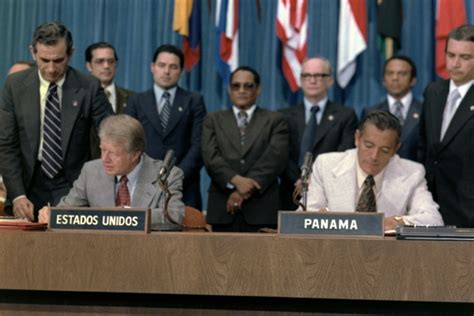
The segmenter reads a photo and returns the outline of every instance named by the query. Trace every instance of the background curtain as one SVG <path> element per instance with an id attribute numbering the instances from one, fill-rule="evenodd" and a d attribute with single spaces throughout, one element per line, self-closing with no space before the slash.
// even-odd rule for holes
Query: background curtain
<path id="1" fill-rule="evenodd" d="M 55 0 L 0 0 L 0 28 L 2 35 L 0 56 L 0 86 L 4 82 L 9 66 L 19 59 L 31 59 L 28 48 L 34 28 L 43 22 L 49 20 L 62 20 L 73 34 L 75 50 L 71 65 L 86 72 L 83 52 L 90 43 L 98 41 L 109 41 L 116 47 L 119 58 L 116 82 L 120 85 L 135 91 L 143 91 L 150 88 L 153 83 L 149 65 L 156 47 L 167 42 L 181 46 L 181 37 L 172 31 L 174 0 L 83 0 L 77 1 Z M 276 0 L 240 0 L 240 64 L 252 66 L 261 74 L 263 90 L 258 102 L 261 107 L 275 110 L 295 104 L 303 98 L 301 92 L 292 94 L 281 72 L 281 45 L 275 34 Z M 403 0 L 403 18 L 400 54 L 406 54 L 414 60 L 418 69 L 417 83 L 414 89 L 414 96 L 421 100 L 424 87 L 431 81 L 437 79 L 434 70 L 435 0 Z M 376 18 L 376 0 L 367 0 L 369 40 L 367 49 L 359 56 L 356 74 L 344 91 L 335 85 L 330 93 L 330 98 L 355 109 L 359 115 L 363 108 L 381 101 L 386 96 L 381 80 L 384 57 L 377 47 Z M 197 0 L 201 2 L 201 61 L 191 72 L 184 73 L 180 82 L 182 87 L 203 93 L 208 112 L 229 107 L 230 102 L 215 65 L 215 1 Z M 336 70 L 339 0 L 308 0 L 308 56 L 321 55 L 327 57 Z M 474 23 L 474 0 L 466 0 L 466 10 L 469 23 Z M 205 175 L 202 188 L 205 201 L 209 179 Z"/>

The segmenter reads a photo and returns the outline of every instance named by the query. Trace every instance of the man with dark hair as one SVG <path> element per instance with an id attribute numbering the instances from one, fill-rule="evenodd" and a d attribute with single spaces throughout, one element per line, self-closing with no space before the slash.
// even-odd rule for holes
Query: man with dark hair
<path id="1" fill-rule="evenodd" d="M 428 185 L 435 199 L 440 206 L 440 211 L 446 224 L 464 227 L 474 227 L 474 84 L 474 25 L 465 25 L 452 30 L 448 36 L 445 52 L 446 56 L 446 66 L 450 79 L 430 83 L 425 90 L 424 97 L 424 114 L 421 124 L 421 160 L 426 167 Z"/>
<path id="2" fill-rule="evenodd" d="M 206 116 L 203 126 L 202 147 L 202 153 L 205 165 L 212 181 L 209 188 L 207 222 L 213 225 L 213 231 L 254 232 L 263 227 L 276 227 L 277 219 L 277 213 L 280 208 L 280 202 L 278 182 L 278 176 L 283 170 L 287 162 L 288 150 L 288 135 L 287 124 L 281 114 L 263 109 L 256 105 L 256 100 L 261 91 L 260 78 L 256 71 L 248 67 L 239 67 L 231 74 L 228 92 L 233 105 L 232 109 L 211 113 Z"/>
<path id="3" fill-rule="evenodd" d="M 434 202 L 431 194 L 428 190 L 425 178 L 425 170 L 421 164 L 399 157 L 396 153 L 400 145 L 401 129 L 398 118 L 386 111 L 375 110 L 371 112 L 364 118 L 355 134 L 356 149 L 351 149 L 344 152 L 320 154 L 314 164 L 308 191 L 308 210 L 313 211 L 326 208 L 330 211 L 345 212 L 383 212 L 385 216 L 384 225 L 386 230 L 394 229 L 398 224 L 431 225 L 442 225 L 443 221 L 438 211 L 438 205 Z"/>
<path id="4" fill-rule="evenodd" d="M 61 22 L 45 22 L 34 31 L 30 52 L 37 65 L 27 70 L 11 75 L 7 79 L 1 95 L 0 104 L 0 172 L 3 176 L 7 188 L 8 200 L 13 203 L 13 209 L 6 210 L 18 216 L 27 218 L 31 220 L 35 219 L 39 208 L 49 203 L 56 205 L 60 198 L 67 193 L 80 172 L 82 166 L 89 158 L 89 132 L 92 126 L 98 127 L 102 119 L 113 112 L 98 81 L 82 74 L 68 65 L 74 49 L 71 33 Z"/>
<path id="5" fill-rule="evenodd" d="M 161 46 L 156 49 L 150 68 L 154 79 L 154 87 L 146 92 L 136 94 L 130 97 L 127 108 L 126 113 L 139 120 L 144 127 L 147 141 L 145 151 L 149 156 L 155 159 L 163 159 L 166 153 L 170 149 L 174 150 L 177 166 L 184 171 L 183 198 L 185 204 L 198 209 L 202 208 L 200 188 L 200 171 L 202 166 L 201 147 L 202 122 L 206 112 L 203 97 L 199 94 L 184 90 L 177 85 L 183 70 L 184 62 L 184 56 L 181 50 L 175 46 L 166 44 Z"/>
<path id="6" fill-rule="evenodd" d="M 354 147 L 354 135 L 358 119 L 353 109 L 328 100 L 328 93 L 334 82 L 331 64 L 325 57 L 315 57 L 307 60 L 302 64 L 301 81 L 301 86 L 304 96 L 303 103 L 280 110 L 288 123 L 290 140 L 289 147 L 289 159 L 287 167 L 281 177 L 281 186 L 282 208 L 286 210 L 295 210 L 297 206 L 293 200 L 294 189 L 300 186 L 300 171 L 306 151 L 312 153 L 314 159 L 321 153 L 346 150 Z"/>
<path id="7" fill-rule="evenodd" d="M 86 66 L 90 73 L 100 81 L 103 88 L 115 113 L 123 113 L 127 103 L 128 97 L 134 93 L 122 87 L 117 86 L 114 81 L 118 60 L 116 51 L 112 44 L 105 42 L 97 42 L 88 46 L 85 52 L 85 56 Z"/>
<path id="8" fill-rule="evenodd" d="M 411 89 L 416 85 L 416 67 L 413 61 L 407 56 L 400 55 L 391 57 L 385 62 L 383 76 L 383 83 L 387 91 L 386 100 L 379 104 L 367 109 L 366 113 L 375 110 L 383 110 L 388 111 L 395 115 L 399 119 L 402 126 L 402 132 L 401 145 L 397 153 L 400 157 L 416 161 L 418 156 L 419 130 L 419 124 L 422 112 L 422 104 L 414 98 Z"/>
<path id="9" fill-rule="evenodd" d="M 142 126 L 136 119 L 124 114 L 110 116 L 102 121 L 99 134 L 102 154 L 100 159 L 87 162 L 82 169 L 81 173 L 68 194 L 62 198 L 58 206 L 93 207 L 114 207 L 127 206 L 147 208 L 151 208 L 151 223 L 164 223 L 168 221 L 163 212 L 163 208 L 165 196 L 159 185 L 159 171 L 163 165 L 162 161 L 152 159 L 143 153 L 145 146 L 145 133 Z M 169 214 L 174 221 L 181 223 L 184 216 L 184 205 L 182 201 L 182 187 L 183 173 L 179 168 L 173 167 L 168 178 L 169 189 L 171 196 L 168 206 Z M 49 208 L 44 208 L 40 213 L 40 222 L 48 222 L 49 216 Z"/>

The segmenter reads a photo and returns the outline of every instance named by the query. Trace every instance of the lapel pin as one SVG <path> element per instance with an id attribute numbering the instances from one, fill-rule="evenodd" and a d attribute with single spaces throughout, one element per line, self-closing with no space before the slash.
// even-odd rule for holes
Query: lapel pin
<path id="1" fill-rule="evenodd" d="M 183 111 L 182 107 L 178 107 L 179 112 L 182 112 Z"/>
<path id="2" fill-rule="evenodd" d="M 470 111 L 474 111 L 474 105 L 471 105 L 470 107 Z"/>
<path id="3" fill-rule="evenodd" d="M 78 101 L 74 100 L 72 104 L 74 106 L 72 107 L 77 107 L 78 105 Z"/>
<path id="4" fill-rule="evenodd" d="M 413 117 L 414 119 L 418 119 L 419 117 L 419 113 L 413 113 Z"/>
<path id="5" fill-rule="evenodd" d="M 329 115 L 328 118 L 329 121 L 333 121 L 334 120 L 334 116 L 333 115 Z"/>

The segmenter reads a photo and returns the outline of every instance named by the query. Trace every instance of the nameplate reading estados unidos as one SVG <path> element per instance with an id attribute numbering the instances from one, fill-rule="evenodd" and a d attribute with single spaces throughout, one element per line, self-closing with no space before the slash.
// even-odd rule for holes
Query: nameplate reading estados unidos
<path id="1" fill-rule="evenodd" d="M 367 236 L 384 236 L 384 213 L 325 212 L 307 212 L 279 211 L 279 220 L 278 231 L 280 235 L 312 235 Z"/>
<path id="2" fill-rule="evenodd" d="M 49 227 L 52 230 L 62 230 L 101 231 L 128 232 L 135 232 L 150 233 L 150 209 L 142 208 L 94 208 L 72 207 L 52 207 L 50 216 Z"/>

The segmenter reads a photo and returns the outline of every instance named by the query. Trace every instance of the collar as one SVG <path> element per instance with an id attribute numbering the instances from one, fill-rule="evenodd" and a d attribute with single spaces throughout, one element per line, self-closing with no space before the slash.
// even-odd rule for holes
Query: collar
<path id="1" fill-rule="evenodd" d="M 45 86 L 47 90 L 51 82 L 46 81 L 41 75 L 40 71 L 38 69 L 39 81 L 40 79 L 40 84 L 42 87 Z M 66 75 L 66 73 L 61 79 L 56 82 L 56 84 L 61 90 L 65 81 Z"/>
<path id="2" fill-rule="evenodd" d="M 363 184 L 365 180 L 368 175 L 361 169 L 359 164 L 358 161 L 357 154 L 356 156 L 356 171 L 357 183 L 359 191 L 362 189 Z M 380 172 L 374 176 L 375 186 L 375 191 L 374 191 L 376 194 L 381 190 L 385 168 Z"/>
<path id="3" fill-rule="evenodd" d="M 167 90 L 166 90 L 162 88 L 156 84 L 154 84 L 154 91 L 155 97 L 158 103 L 161 102 L 162 96 L 165 91 L 167 91 L 170 95 L 170 100 L 171 104 L 172 104 L 177 91 L 177 86 L 175 86 Z"/>
<path id="4" fill-rule="evenodd" d="M 249 122 L 250 122 L 253 115 L 257 107 L 256 103 L 255 105 L 254 103 L 251 107 L 246 110 L 243 110 L 243 111 L 247 113 L 248 121 Z M 235 106 L 233 104 L 232 109 L 235 117 L 238 121 L 238 114 L 241 110 Z"/>
<path id="5" fill-rule="evenodd" d="M 461 101 L 467 93 L 468 91 L 474 83 L 474 80 L 471 80 L 464 84 L 459 86 L 455 86 L 457 85 L 452 81 L 454 80 L 450 80 L 449 95 L 448 93 L 448 97 L 454 89 L 457 89 L 461 97 L 460 98 Z"/>
<path id="6" fill-rule="evenodd" d="M 127 178 L 130 184 L 131 183 L 136 183 L 138 180 L 138 176 L 143 164 L 143 153 L 140 157 L 138 164 L 136 165 L 132 171 L 127 174 Z M 117 184 L 120 180 L 120 178 L 124 175 L 117 175 L 116 178 Z"/>
<path id="7" fill-rule="evenodd" d="M 303 103 L 304 101 L 305 112 L 307 112 L 309 113 L 312 106 L 317 105 L 318 105 L 320 109 L 318 113 L 323 113 L 327 104 L 328 100 L 328 98 L 327 96 L 325 97 L 315 104 L 310 101 L 305 97 Z"/>

